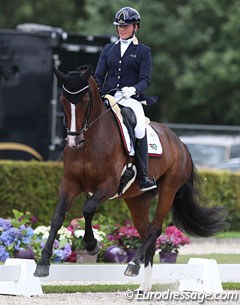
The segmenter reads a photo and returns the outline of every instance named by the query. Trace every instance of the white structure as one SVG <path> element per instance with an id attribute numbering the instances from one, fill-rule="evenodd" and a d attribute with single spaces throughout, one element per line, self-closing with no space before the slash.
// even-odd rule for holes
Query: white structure
<path id="1" fill-rule="evenodd" d="M 196 265 L 200 265 L 203 267 L 201 276 L 197 278 L 187 279 L 183 279 L 180 281 L 179 290 L 182 291 L 196 291 L 213 292 L 217 293 L 218 292 L 222 292 L 223 290 L 219 271 L 218 266 L 216 260 L 212 259 L 194 258 L 190 258 L 188 264 L 192 266 Z"/>
<path id="2" fill-rule="evenodd" d="M 38 295 L 43 295 L 41 284 L 39 278 L 34 277 L 33 275 L 36 265 L 34 260 L 10 258 L 11 259 L 7 259 L 4 265 L 0 266 L 0 294 L 17 295 L 29 296 Z"/>

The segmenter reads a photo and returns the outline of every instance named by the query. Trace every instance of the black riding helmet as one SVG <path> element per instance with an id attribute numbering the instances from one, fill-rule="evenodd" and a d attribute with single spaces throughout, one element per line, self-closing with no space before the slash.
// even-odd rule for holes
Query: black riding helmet
<path id="1" fill-rule="evenodd" d="M 130 7 L 123 7 L 117 12 L 115 16 L 115 21 L 112 23 L 115 25 L 122 25 L 137 24 L 138 26 L 139 27 L 141 19 L 140 15 L 137 10 L 134 9 Z"/>

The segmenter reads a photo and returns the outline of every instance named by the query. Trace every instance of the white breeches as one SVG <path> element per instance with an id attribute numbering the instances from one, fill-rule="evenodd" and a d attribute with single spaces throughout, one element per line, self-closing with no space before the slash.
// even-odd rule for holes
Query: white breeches
<path id="1" fill-rule="evenodd" d="M 138 101 L 132 98 L 126 99 L 127 98 L 122 98 L 122 93 L 121 91 L 117 91 L 114 96 L 117 102 L 120 98 L 121 100 L 117 103 L 123 106 L 131 108 L 134 112 L 136 117 L 137 122 L 136 126 L 134 130 L 135 134 L 135 137 L 138 139 L 142 139 L 145 135 L 145 115 L 142 104 Z"/>

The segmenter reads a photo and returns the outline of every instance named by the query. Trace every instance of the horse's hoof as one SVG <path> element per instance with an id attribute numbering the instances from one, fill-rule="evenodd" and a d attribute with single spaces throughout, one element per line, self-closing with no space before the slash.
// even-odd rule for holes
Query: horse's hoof
<path id="1" fill-rule="evenodd" d="M 50 266 L 48 265 L 37 265 L 36 269 L 33 275 L 36 277 L 45 277 L 49 275 L 49 270 Z"/>
<path id="2" fill-rule="evenodd" d="M 138 275 L 139 273 L 140 267 L 141 266 L 132 262 L 130 262 L 127 267 L 124 273 L 124 275 L 134 277 Z"/>
<path id="3" fill-rule="evenodd" d="M 100 248 L 100 244 L 101 243 L 97 242 L 95 248 L 94 249 L 89 251 L 90 250 L 86 250 L 88 255 L 94 256 L 95 255 L 99 253 L 101 246 Z"/>

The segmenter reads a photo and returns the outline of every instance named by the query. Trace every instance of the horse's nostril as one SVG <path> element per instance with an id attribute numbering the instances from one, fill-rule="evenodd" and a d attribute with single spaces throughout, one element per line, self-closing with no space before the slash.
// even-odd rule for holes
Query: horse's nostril
<path id="1" fill-rule="evenodd" d="M 78 148 L 84 145 L 85 141 L 84 139 L 83 139 L 79 141 L 77 145 Z"/>

